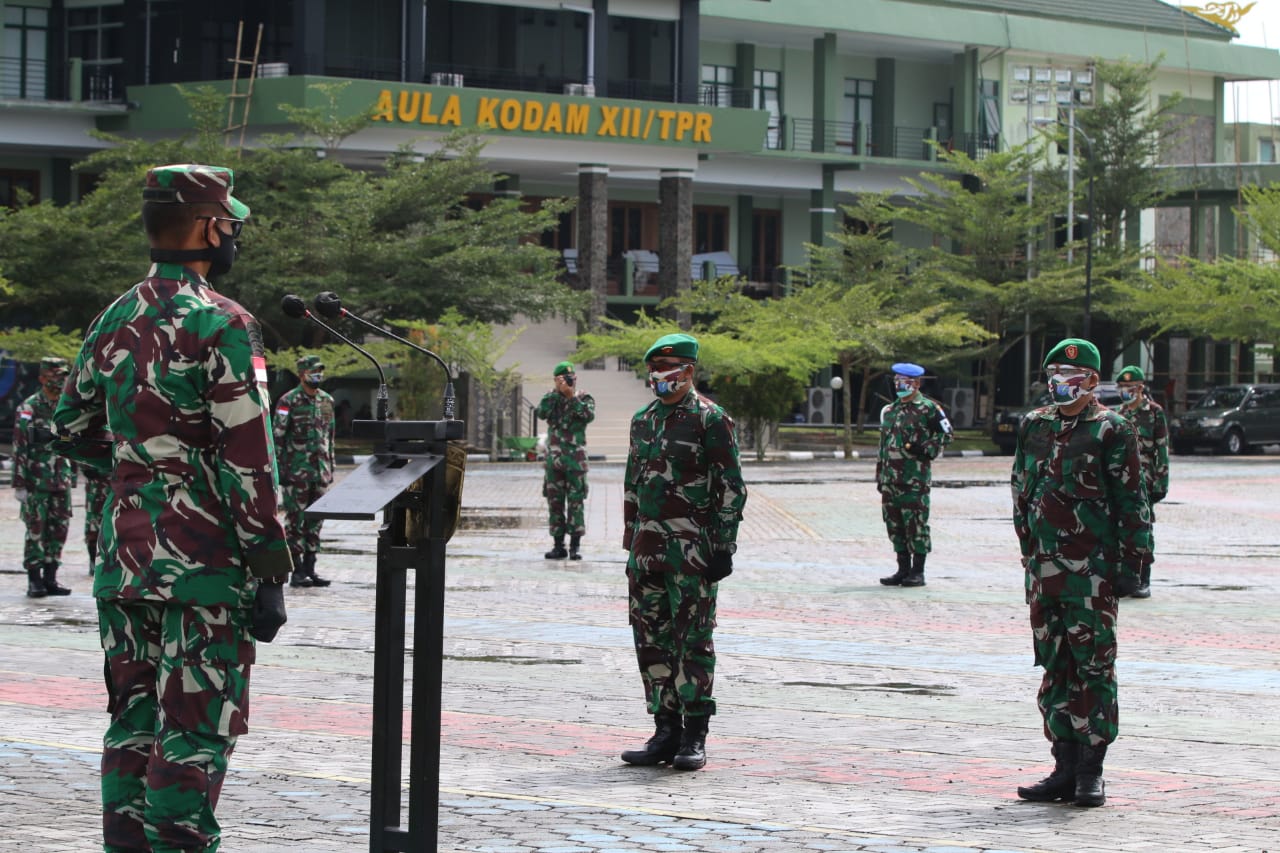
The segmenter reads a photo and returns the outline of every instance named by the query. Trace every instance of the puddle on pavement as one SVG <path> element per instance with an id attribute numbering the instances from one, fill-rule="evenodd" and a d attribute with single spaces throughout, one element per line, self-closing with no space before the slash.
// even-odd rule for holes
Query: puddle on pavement
<path id="1" fill-rule="evenodd" d="M 513 655 L 480 655 L 476 656 L 458 655 L 444 655 L 444 659 L 467 662 L 488 662 L 515 665 L 539 665 L 543 664 L 562 665 L 577 665 L 583 662 L 579 659 L 563 659 L 541 658 Z"/>
<path id="2" fill-rule="evenodd" d="M 784 686 L 799 686 L 832 688 L 844 690 L 868 692 L 874 691 L 912 695 L 928 695 L 939 696 L 952 695 L 953 689 L 946 685 L 925 685 L 902 682 L 862 683 L 837 683 L 802 681 L 783 682 Z"/>
<path id="3" fill-rule="evenodd" d="M 534 528 L 538 526 L 539 522 L 534 516 L 521 513 L 487 512 L 477 512 L 464 509 L 460 518 L 458 528 L 462 530 L 496 530 Z"/>
<path id="4" fill-rule="evenodd" d="M 933 488 L 965 488 L 1008 487 L 1010 481 L 1006 480 L 939 480 L 935 479 L 932 483 Z"/>
<path id="5" fill-rule="evenodd" d="M 447 586 L 445 591 L 454 593 L 465 592 L 486 592 L 493 591 L 494 587 L 490 586 Z"/>
<path id="6" fill-rule="evenodd" d="M 1174 583 L 1167 586 L 1185 588 L 1204 589 L 1210 591 L 1247 591 L 1253 588 L 1247 585 L 1230 585 L 1208 584 L 1186 583 Z"/>

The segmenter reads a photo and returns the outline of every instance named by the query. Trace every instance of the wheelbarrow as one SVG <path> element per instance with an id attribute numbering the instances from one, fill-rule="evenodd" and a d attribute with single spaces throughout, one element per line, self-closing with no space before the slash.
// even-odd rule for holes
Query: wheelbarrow
<path id="1" fill-rule="evenodd" d="M 538 436 L 504 436 L 502 440 L 503 445 L 512 453 L 513 457 L 522 457 L 527 461 L 537 461 L 537 445 L 539 440 Z"/>

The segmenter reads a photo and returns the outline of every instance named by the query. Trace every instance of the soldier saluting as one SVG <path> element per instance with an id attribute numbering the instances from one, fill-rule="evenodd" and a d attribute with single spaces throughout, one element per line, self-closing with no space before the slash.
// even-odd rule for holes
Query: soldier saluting
<path id="1" fill-rule="evenodd" d="M 553 371 L 554 390 L 547 392 L 539 403 L 535 414 L 549 425 L 544 473 L 543 495 L 548 501 L 549 525 L 554 547 L 543 556 L 547 559 L 581 560 L 580 545 L 584 531 L 584 504 L 588 491 L 587 478 L 588 460 L 585 442 L 585 429 L 595 418 L 595 402 L 593 397 L 577 387 L 573 362 L 564 361 L 557 364 Z M 569 536 L 569 549 L 565 550 L 566 532 Z"/>

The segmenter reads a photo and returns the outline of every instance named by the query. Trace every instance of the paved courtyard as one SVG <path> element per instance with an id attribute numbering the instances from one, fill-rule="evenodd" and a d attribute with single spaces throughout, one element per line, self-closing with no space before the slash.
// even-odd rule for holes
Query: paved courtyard
<path id="1" fill-rule="evenodd" d="M 883 589 L 876 580 L 893 569 L 868 461 L 747 464 L 750 497 L 734 575 L 722 584 L 717 635 L 719 715 L 712 721 L 707 769 L 694 773 L 624 766 L 617 754 L 649 737 L 625 614 L 619 465 L 598 465 L 592 472 L 584 562 L 548 562 L 538 466 L 473 464 L 466 479 L 464 527 L 449 545 L 439 849 L 455 851 L 932 851 L 1280 851 L 1280 536 L 1280 457 L 1223 459 L 1175 457 L 1171 497 L 1159 510 L 1154 596 L 1122 604 L 1120 623 L 1121 735 L 1107 761 L 1108 803 L 1102 810 L 1019 802 L 1013 789 L 1043 776 L 1050 762 L 1033 701 L 1037 683 L 1010 521 L 1007 458 L 947 458 L 938 463 L 927 588 Z M 290 622 L 255 667 L 251 733 L 241 739 L 219 810 L 227 852 L 367 850 L 375 524 L 329 521 L 319 568 L 335 586 L 288 592 Z M 65 599 L 27 600 L 20 570 L 21 529 L 11 491 L 0 491 L 0 849 L 34 853 L 97 850 L 97 754 L 105 721 L 101 658 L 77 514 L 63 577 L 76 591 Z"/>

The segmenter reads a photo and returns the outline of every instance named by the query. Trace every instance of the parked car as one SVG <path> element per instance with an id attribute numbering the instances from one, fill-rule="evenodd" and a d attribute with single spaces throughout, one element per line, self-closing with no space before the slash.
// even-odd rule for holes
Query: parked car
<path id="1" fill-rule="evenodd" d="M 1050 393 L 1046 390 L 1039 395 L 1031 406 L 998 410 L 995 415 L 991 438 L 1003 454 L 1011 454 L 1015 452 L 1019 428 L 1026 415 L 1034 409 L 1050 404 L 1052 400 Z M 1118 389 L 1114 382 L 1099 382 L 1095 394 L 1100 403 L 1110 408 L 1120 409 L 1121 401 Z"/>
<path id="2" fill-rule="evenodd" d="M 1170 422 L 1170 448 L 1176 453 L 1191 453 L 1198 447 L 1207 447 L 1231 455 L 1243 454 L 1260 445 L 1280 443 L 1280 384 L 1240 384 L 1213 387 L 1186 413 Z"/>

